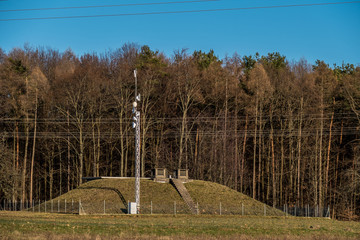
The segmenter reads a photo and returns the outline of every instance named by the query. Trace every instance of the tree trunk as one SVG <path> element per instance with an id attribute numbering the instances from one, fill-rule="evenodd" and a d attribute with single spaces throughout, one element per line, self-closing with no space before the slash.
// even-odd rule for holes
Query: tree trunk
<path id="1" fill-rule="evenodd" d="M 256 156 L 257 138 L 257 127 L 258 109 L 258 98 L 256 98 L 256 109 L 255 114 L 254 137 L 253 141 L 254 141 L 253 159 L 253 192 L 252 196 L 254 200 L 256 197 Z"/>
<path id="2" fill-rule="evenodd" d="M 71 188 L 70 187 L 70 180 L 71 176 L 70 165 L 70 160 L 71 156 L 70 151 L 70 124 L 69 113 L 67 110 L 67 125 L 68 129 L 67 144 L 67 191 L 69 192 Z"/>
<path id="3" fill-rule="evenodd" d="M 37 128 L 37 113 L 38 109 L 37 90 L 36 91 L 36 101 L 35 108 L 34 125 L 33 143 L 32 150 L 31 166 L 30 171 L 30 194 L 29 196 L 30 204 L 32 207 L 33 195 L 33 176 L 34 168 L 35 152 Z"/>
<path id="4" fill-rule="evenodd" d="M 300 115 L 299 124 L 298 141 L 298 153 L 297 170 L 297 202 L 299 206 L 300 200 L 300 185 L 301 185 L 300 181 L 301 163 L 301 152 L 302 130 L 302 126 L 303 108 L 303 97 L 301 97 L 300 104 Z"/>
<path id="5" fill-rule="evenodd" d="M 262 125 L 262 103 L 260 103 L 259 106 L 259 134 L 258 153 L 258 175 L 257 179 L 258 183 L 258 189 L 257 187 L 258 193 L 258 199 L 262 198 L 261 197 L 262 187 L 261 189 L 262 184 L 262 180 L 261 182 L 262 176 L 262 146 L 263 142 L 262 135 L 262 130 L 263 132 Z"/>
<path id="6" fill-rule="evenodd" d="M 243 192 L 243 184 L 244 170 L 245 154 L 246 149 L 247 135 L 248 119 L 248 115 L 247 113 L 245 122 L 244 135 L 243 146 L 241 162 L 241 168 L 240 185 L 240 192 Z"/>
<path id="7" fill-rule="evenodd" d="M 275 170 L 275 161 L 274 144 L 273 128 L 272 113 L 272 109 L 270 109 L 270 123 L 271 127 L 270 132 L 271 150 L 271 157 L 272 175 L 272 193 L 273 203 L 273 207 L 276 207 L 277 201 L 276 203 L 277 198 L 276 193 L 276 187 Z"/>
<path id="8" fill-rule="evenodd" d="M 79 185 L 83 184 L 82 183 L 83 174 L 84 158 L 84 145 L 83 132 L 82 123 L 79 129 L 79 148 L 80 152 L 79 157 L 79 162 L 80 166 L 79 171 Z"/>
<path id="9" fill-rule="evenodd" d="M 338 201 L 337 195 L 338 191 L 337 187 L 338 181 L 339 164 L 340 150 L 339 151 L 338 149 L 336 160 L 336 165 L 334 169 L 335 171 L 334 186 L 333 201 L 332 218 L 334 218 L 336 214 L 335 206 L 337 205 L 337 199 Z M 339 146 L 339 150 L 341 146 L 342 145 L 343 135 L 343 119 L 341 122 L 341 129 L 339 145 Z"/>
<path id="10" fill-rule="evenodd" d="M 25 131 L 26 137 L 25 142 L 24 157 L 22 173 L 22 202 L 24 205 L 26 198 L 26 173 L 28 152 L 29 136 L 29 130 L 28 117 L 27 117 L 25 129 L 26 129 Z"/>
<path id="11" fill-rule="evenodd" d="M 334 115 L 334 110 L 332 113 L 330 125 L 329 130 L 329 139 L 327 153 L 326 167 L 325 178 L 325 188 L 324 193 L 326 198 L 331 195 L 329 193 L 328 195 L 329 185 L 329 176 L 330 158 L 331 145 L 332 135 L 332 130 Z M 335 104 L 335 98 L 334 100 L 334 106 Z"/>
<path id="12" fill-rule="evenodd" d="M 282 133 L 280 138 L 281 156 L 280 176 L 280 184 L 279 188 L 280 194 L 280 203 L 282 204 L 284 203 L 283 192 L 283 187 L 284 163 L 284 155 L 285 157 L 284 148 L 284 134 L 283 123 L 281 120 L 281 125 Z"/>

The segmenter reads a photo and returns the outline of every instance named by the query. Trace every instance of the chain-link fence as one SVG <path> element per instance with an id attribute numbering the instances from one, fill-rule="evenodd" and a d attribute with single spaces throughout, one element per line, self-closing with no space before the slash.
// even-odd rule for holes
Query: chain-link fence
<path id="1" fill-rule="evenodd" d="M 285 204 L 281 207 L 276 207 L 280 210 L 281 210 L 287 215 L 302 217 L 321 217 L 330 218 L 330 206 L 324 207 L 320 207 L 319 205 L 311 206 L 308 204 L 304 206 L 300 206 L 292 205 L 294 206 L 289 206 Z"/>
<path id="2" fill-rule="evenodd" d="M 128 202 L 126 206 L 123 202 L 105 201 L 107 200 L 90 202 L 89 201 L 83 202 L 80 200 L 66 199 L 64 200 L 52 200 L 44 202 L 36 200 L 23 202 L 21 201 L 8 201 L 4 200 L 0 205 L 0 210 L 7 211 L 22 211 L 71 214 L 128 214 Z M 301 207 L 284 205 L 280 207 L 273 208 L 265 204 L 261 205 L 254 205 L 248 206 L 243 204 L 228 206 L 220 202 L 218 204 L 204 205 L 196 203 L 196 210 L 198 214 L 229 215 L 237 215 L 248 216 L 252 215 L 263 216 L 287 216 L 310 217 L 330 217 L 330 207 L 320 208 L 318 205 L 314 206 L 306 205 Z M 167 202 L 163 204 L 154 203 L 151 201 L 141 203 L 140 210 L 140 214 L 192 214 L 185 202 Z"/>

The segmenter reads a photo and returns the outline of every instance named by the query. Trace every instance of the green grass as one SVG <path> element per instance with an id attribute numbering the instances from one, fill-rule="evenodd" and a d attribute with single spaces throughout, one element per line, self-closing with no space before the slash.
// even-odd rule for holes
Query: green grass
<path id="1" fill-rule="evenodd" d="M 130 239 L 201 239 L 328 239 L 360 239 L 360 222 L 343 222 L 322 218 L 268 217 L 228 215 L 224 216 L 214 215 L 132 215 L 90 215 L 82 216 L 76 215 L 23 212 L 0 212 L 0 239 Z"/>
<path id="2" fill-rule="evenodd" d="M 73 190 L 54 199 L 52 203 L 54 211 L 56 212 L 58 201 L 60 202 L 60 208 L 64 209 L 64 201 L 67 200 L 67 210 L 73 208 L 77 209 L 78 201 L 81 200 L 84 212 L 88 214 L 99 214 L 103 213 L 103 203 L 105 199 L 105 212 L 111 214 L 122 214 L 127 212 L 127 201 L 134 201 L 134 190 L 135 186 L 134 179 L 102 179 L 88 182 Z M 220 202 L 221 204 L 221 214 L 228 214 L 245 215 L 253 215 L 264 216 L 264 205 L 266 208 L 266 216 L 284 216 L 283 212 L 266 205 L 232 189 L 222 185 L 210 182 L 196 180 L 185 184 L 195 203 L 199 203 L 200 214 L 220 214 Z M 175 209 L 177 214 L 191 214 L 186 205 L 178 193 L 172 185 L 167 183 L 157 183 L 150 180 L 141 180 L 141 213 L 150 214 L 152 204 L 152 212 L 159 214 L 173 214 Z M 47 201 L 47 211 L 51 211 L 51 201 Z M 72 201 L 75 201 L 74 207 L 70 206 Z M 42 204 L 41 211 L 45 210 L 44 204 Z M 176 210 L 173 206 L 176 205 Z M 37 211 L 37 206 L 34 210 Z"/>
<path id="3" fill-rule="evenodd" d="M 253 215 L 264 216 L 264 206 L 266 207 L 265 214 L 269 216 L 283 216 L 284 212 L 273 208 L 251 198 L 246 195 L 240 193 L 223 185 L 211 182 L 206 181 L 202 181 L 197 180 L 186 184 L 185 185 L 188 190 L 194 201 L 199 203 L 199 208 L 201 213 L 219 214 L 220 206 L 221 202 L 222 214 L 242 214 L 242 207 L 244 210 L 244 215 Z"/>

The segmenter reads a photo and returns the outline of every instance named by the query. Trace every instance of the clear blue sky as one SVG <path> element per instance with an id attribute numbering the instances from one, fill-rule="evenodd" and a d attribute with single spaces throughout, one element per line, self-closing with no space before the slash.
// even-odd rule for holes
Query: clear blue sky
<path id="1" fill-rule="evenodd" d="M 124 43 L 133 42 L 142 45 L 149 45 L 152 49 L 164 52 L 167 56 L 171 56 L 174 50 L 188 48 L 190 52 L 197 50 L 208 51 L 212 48 L 220 59 L 236 52 L 242 56 L 258 53 L 263 55 L 268 53 L 277 51 L 286 56 L 288 60 L 298 60 L 303 57 L 313 64 L 317 58 L 331 64 L 352 63 L 360 66 L 360 3 L 353 4 L 282 8 L 243 10 L 174 14 L 124 16 L 71 19 L 53 19 L 22 21 L 0 21 L 0 47 L 7 52 L 16 47 L 23 47 L 26 42 L 35 47 L 41 46 L 54 48 L 63 51 L 70 48 L 78 55 L 88 52 L 94 52 L 101 53 L 107 50 L 121 47 Z M 52 17 L 57 16 L 73 16 L 174 11 L 237 8 L 282 5 L 321 3 L 347 1 L 341 0 L 221 0 L 212 2 L 174 4 L 143 6 L 129 6 L 105 8 L 38 11 L 6 12 L 0 12 L 0 19 Z M 39 0 L 0 0 L 0 10 L 54 7 L 87 6 L 119 4 L 150 3 L 168 2 L 180 0 L 57 0 L 50 1 Z"/>

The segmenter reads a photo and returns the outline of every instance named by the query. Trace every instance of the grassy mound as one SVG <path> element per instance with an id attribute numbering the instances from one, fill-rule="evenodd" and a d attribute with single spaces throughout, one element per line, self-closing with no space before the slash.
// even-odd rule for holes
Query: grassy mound
<path id="1" fill-rule="evenodd" d="M 253 199 L 244 194 L 238 192 L 226 186 L 211 182 L 205 181 L 196 180 L 196 181 L 184 184 L 188 190 L 194 201 L 198 203 L 200 213 L 216 214 L 220 214 L 220 207 L 221 209 L 221 213 L 224 214 L 256 215 L 261 216 L 267 215 L 268 216 L 283 216 L 284 212 L 271 207 L 263 203 Z"/>
<path id="2" fill-rule="evenodd" d="M 41 205 L 40 211 L 44 211 L 46 205 L 47 212 L 79 212 L 79 205 L 82 212 L 89 214 L 116 214 L 127 213 L 127 203 L 135 201 L 135 183 L 134 179 L 101 179 L 88 182 L 73 190 Z M 283 215 L 283 212 L 272 208 L 243 194 L 222 185 L 210 182 L 196 180 L 185 185 L 194 201 L 199 207 L 200 214 L 221 214 L 225 214 L 264 215 L 264 207 L 267 216 L 278 216 Z M 141 209 L 141 213 L 146 214 L 154 213 L 155 214 L 189 214 L 190 212 L 185 203 L 172 185 L 165 183 L 157 183 L 150 180 L 141 180 L 141 197 L 140 201 Z"/>

